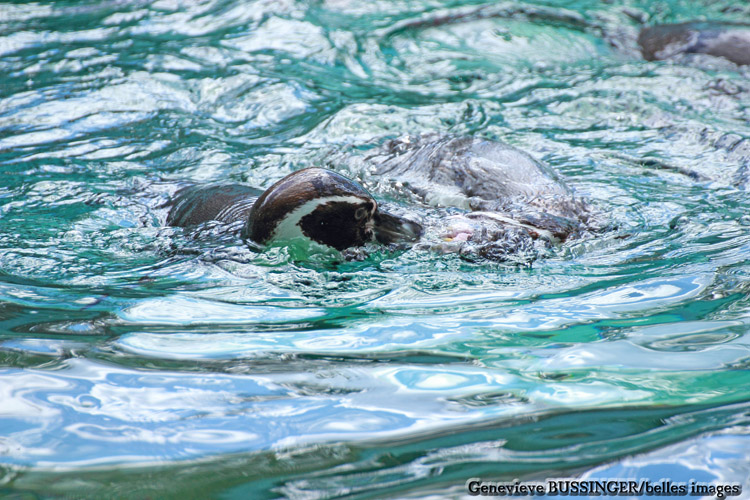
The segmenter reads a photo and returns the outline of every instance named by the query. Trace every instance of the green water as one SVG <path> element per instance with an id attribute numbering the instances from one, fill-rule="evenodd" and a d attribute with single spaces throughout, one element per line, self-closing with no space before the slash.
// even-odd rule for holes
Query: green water
<path id="1" fill-rule="evenodd" d="M 635 42 L 640 25 L 700 18 L 748 22 L 750 7 L 728 1 L 522 2 L 323 2 L 210 0 L 185 2 L 165 1 L 1 3 L 0 12 L 0 494 L 16 498 L 337 498 L 461 498 L 467 479 L 625 478 L 742 485 L 750 493 L 750 260 L 750 202 L 741 182 L 750 167 L 750 71 L 724 61 L 700 56 L 672 62 L 644 62 Z M 264 188 L 294 169 L 323 165 L 360 180 L 379 200 L 413 210 L 423 219 L 438 222 L 440 215 L 359 169 L 363 155 L 392 137 L 428 132 L 479 136 L 508 142 L 554 167 L 605 216 L 610 229 L 595 237 L 567 242 L 528 265 L 468 260 L 434 251 L 373 248 L 364 260 L 343 263 L 297 262 L 279 248 L 257 254 L 216 227 L 204 228 L 199 237 L 165 226 L 164 202 L 184 183 L 237 182 Z"/>

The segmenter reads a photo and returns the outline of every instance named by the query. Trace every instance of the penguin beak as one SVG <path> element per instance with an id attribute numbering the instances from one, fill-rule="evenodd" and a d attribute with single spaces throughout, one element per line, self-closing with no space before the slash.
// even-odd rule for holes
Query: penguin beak
<path id="1" fill-rule="evenodd" d="M 423 232 L 422 226 L 415 222 L 388 213 L 381 210 L 377 210 L 373 217 L 373 228 L 376 240 L 382 244 L 409 242 L 417 241 L 421 236 Z"/>

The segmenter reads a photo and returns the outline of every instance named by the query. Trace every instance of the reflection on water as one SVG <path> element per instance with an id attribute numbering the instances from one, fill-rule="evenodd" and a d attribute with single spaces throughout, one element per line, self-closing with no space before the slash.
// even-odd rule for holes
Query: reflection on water
<path id="1" fill-rule="evenodd" d="M 702 6 L 673 1 L 544 3 L 215 1 L 9 4 L 0 6 L 0 325 L 0 496 L 28 492 L 39 496 L 325 498 L 350 495 L 409 498 L 463 497 L 466 479 L 612 478 L 739 483 L 749 492 L 747 457 L 749 337 L 747 176 L 750 168 L 748 69 L 706 55 L 661 62 L 643 62 L 635 42 L 640 25 L 703 18 L 745 22 L 750 11 L 725 0 Z M 196 233 L 165 227 L 165 202 L 186 183 L 245 183 L 262 189 L 299 167 L 326 166 L 361 181 L 381 203 L 410 211 L 436 227 L 452 211 L 423 208 L 398 185 L 374 178 L 364 158 L 390 138 L 427 132 L 480 136 L 511 143 L 552 166 L 607 219 L 606 232 L 552 248 L 529 266 L 476 261 L 423 249 L 370 248 L 360 261 L 295 260 L 281 247 L 260 254 L 245 247 L 233 232 L 211 223 Z"/>

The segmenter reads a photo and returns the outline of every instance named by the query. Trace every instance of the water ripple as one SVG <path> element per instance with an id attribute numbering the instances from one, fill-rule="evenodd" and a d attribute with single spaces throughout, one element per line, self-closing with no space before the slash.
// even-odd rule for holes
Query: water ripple
<path id="1" fill-rule="evenodd" d="M 688 479 L 747 484 L 746 449 L 750 238 L 747 195 L 750 149 L 747 69 L 710 57 L 644 62 L 635 41 L 641 24 L 706 19 L 746 22 L 747 8 L 725 0 L 699 6 L 671 0 L 635 4 L 507 2 L 194 1 L 3 5 L 0 12 L 0 173 L 0 496 L 195 496 L 323 498 L 356 494 L 383 497 L 462 497 L 468 477 L 537 478 L 547 474 Z M 527 265 L 475 262 L 429 250 L 368 248 L 359 261 L 297 260 L 284 249 L 254 252 L 229 228 L 210 224 L 196 232 L 164 227 L 169 197 L 188 183 L 245 183 L 262 189 L 299 167 L 326 166 L 357 179 L 384 205 L 438 226 L 451 209 L 433 211 L 396 183 L 376 178 L 365 158 L 391 137 L 427 132 L 485 137 L 513 144 L 557 170 L 602 216 L 603 232 L 554 247 Z"/>

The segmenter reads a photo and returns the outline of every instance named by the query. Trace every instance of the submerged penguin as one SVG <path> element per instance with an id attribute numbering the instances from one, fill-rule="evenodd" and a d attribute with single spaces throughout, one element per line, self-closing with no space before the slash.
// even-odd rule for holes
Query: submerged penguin
<path id="1" fill-rule="evenodd" d="M 416 202 L 422 206 L 449 210 L 433 221 L 430 235 L 420 245 L 439 250 L 500 260 L 531 249 L 539 242 L 545 245 L 562 241 L 586 229 L 590 216 L 588 205 L 574 195 L 571 189 L 549 168 L 518 149 L 498 142 L 473 138 L 430 136 L 406 137 L 390 142 L 365 159 L 379 179 L 389 179 L 417 196 Z M 363 187 L 342 175 L 321 168 L 310 168 L 289 174 L 262 193 L 250 187 L 234 185 L 185 188 L 173 201 L 167 220 L 168 225 L 186 227 L 213 220 L 227 223 L 243 221 L 242 238 L 264 245 L 295 240 L 307 240 L 339 251 L 373 242 L 384 244 L 418 242 L 425 231 L 420 223 L 384 211 Z"/>
<path id="2" fill-rule="evenodd" d="M 638 40 L 644 58 L 650 61 L 667 59 L 680 54 L 706 54 L 718 57 L 722 57 L 738 65 L 750 65 L 750 24 L 710 21 L 695 21 L 686 23 L 658 25 L 642 29 L 639 35 Z"/>
<path id="3" fill-rule="evenodd" d="M 390 141 L 366 159 L 370 171 L 380 179 L 389 179 L 414 195 L 418 202 L 439 210 L 434 232 L 437 237 L 420 244 L 434 250 L 457 253 L 470 260 L 477 257 L 500 261 L 513 260 L 523 263 L 535 259 L 538 252 L 570 238 L 598 231 L 598 220 L 589 204 L 578 196 L 553 169 L 513 146 L 481 138 L 431 135 L 407 136 Z"/>

